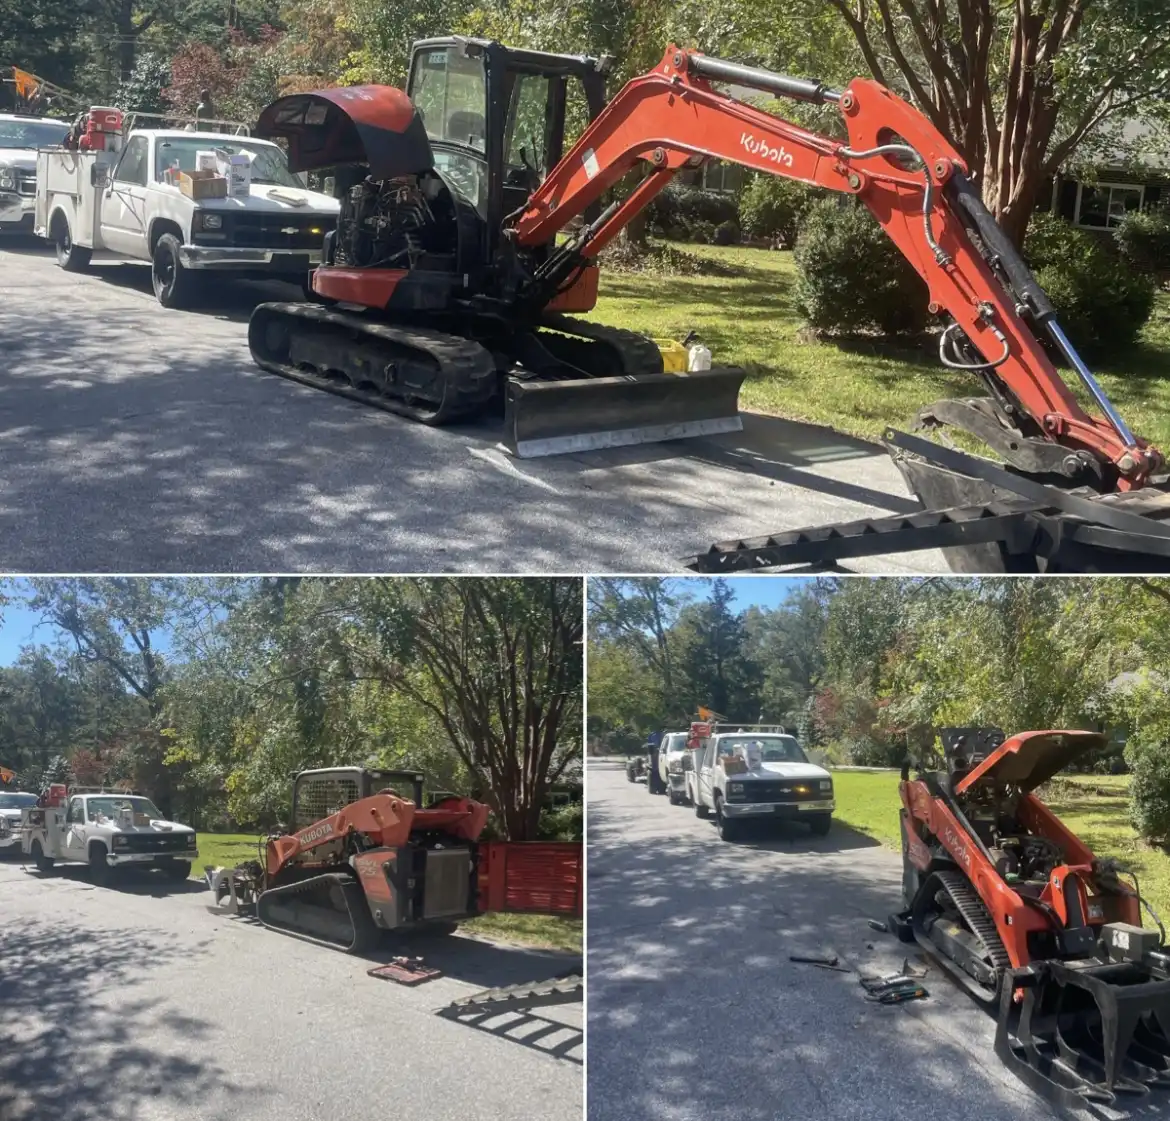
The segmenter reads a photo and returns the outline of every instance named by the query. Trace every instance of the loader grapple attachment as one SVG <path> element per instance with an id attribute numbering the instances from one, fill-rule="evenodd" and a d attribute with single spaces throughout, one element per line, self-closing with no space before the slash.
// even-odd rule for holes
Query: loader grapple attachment
<path id="1" fill-rule="evenodd" d="M 505 407 L 506 443 L 517 458 L 533 458 L 743 431 L 737 398 L 746 372 L 740 368 L 722 367 L 685 374 L 656 373 L 555 381 L 524 381 L 512 377 L 507 384 Z"/>
<path id="2" fill-rule="evenodd" d="M 1170 983 L 1164 971 L 1138 962 L 1105 963 L 1048 961 L 1011 971 L 1002 991 L 995 1047 L 1000 1058 L 1030 1089 L 1068 1108 L 1083 1107 L 1087 1101 L 1111 1104 L 1121 1095 L 1148 1095 L 1152 1089 L 1170 1089 Z M 1022 1000 L 1014 1000 L 1015 991 L 1022 990 Z"/>

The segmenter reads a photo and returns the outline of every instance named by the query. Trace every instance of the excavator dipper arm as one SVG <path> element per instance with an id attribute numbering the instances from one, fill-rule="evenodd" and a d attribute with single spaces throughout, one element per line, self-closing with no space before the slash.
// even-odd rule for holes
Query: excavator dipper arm
<path id="1" fill-rule="evenodd" d="M 966 163 L 946 138 L 916 109 L 881 85 L 858 77 L 842 92 L 819 83 L 726 62 L 670 46 L 656 69 L 626 84 L 539 186 L 515 221 L 511 234 L 521 247 L 546 244 L 638 164 L 647 163 L 651 172 L 623 202 L 614 203 L 570 240 L 564 266 L 592 258 L 683 169 L 716 159 L 859 197 L 927 284 L 931 311 L 946 311 L 953 319 L 940 348 L 945 362 L 981 375 L 998 402 L 1005 427 L 1068 450 L 1069 454 L 1101 465 L 1120 491 L 1141 486 L 1162 463 L 1162 456 L 1133 435 L 1058 326 L 1051 304 L 968 180 Z M 815 134 L 718 91 L 711 82 L 734 83 L 813 103 L 834 103 L 841 109 L 848 143 Z M 1095 417 L 1083 411 L 1024 319 L 1046 328 L 1105 416 Z M 956 331 L 963 333 L 974 361 L 953 358 Z"/>

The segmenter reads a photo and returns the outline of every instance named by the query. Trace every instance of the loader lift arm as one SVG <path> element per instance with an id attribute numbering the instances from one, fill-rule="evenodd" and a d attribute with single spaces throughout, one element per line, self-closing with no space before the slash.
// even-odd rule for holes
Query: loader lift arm
<path id="1" fill-rule="evenodd" d="M 820 83 L 727 62 L 670 46 L 655 70 L 631 81 L 614 97 L 513 218 L 510 235 L 525 248 L 546 244 L 640 162 L 650 164 L 650 173 L 623 202 L 613 204 L 550 257 L 532 282 L 549 294 L 561 289 L 683 169 L 715 159 L 859 197 L 927 284 L 931 312 L 946 311 L 953 320 L 939 346 L 944 363 L 979 374 L 991 394 L 980 419 L 969 401 L 939 403 L 954 407 L 947 421 L 975 432 L 1016 467 L 1039 474 L 1091 475 L 1098 491 L 1140 488 L 1163 463 L 1161 453 L 1133 435 L 1058 325 L 1051 303 L 971 185 L 965 160 L 921 113 L 878 83 L 857 77 L 841 92 Z M 712 82 L 729 82 L 812 103 L 834 103 L 841 109 L 849 143 L 820 136 L 718 91 Z M 1105 416 L 1097 418 L 1082 410 L 1025 319 L 1046 329 Z"/>

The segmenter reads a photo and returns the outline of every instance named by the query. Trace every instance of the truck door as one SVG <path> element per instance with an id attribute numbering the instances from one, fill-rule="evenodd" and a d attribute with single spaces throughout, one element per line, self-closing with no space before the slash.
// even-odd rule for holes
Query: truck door
<path id="1" fill-rule="evenodd" d="M 584 882 L 581 842 L 485 842 L 478 847 L 478 898 L 480 911 L 531 912 L 579 917 L 583 914 Z"/>
<path id="2" fill-rule="evenodd" d="M 716 758 L 716 744 L 715 740 L 709 740 L 703 750 L 697 779 L 699 799 L 700 804 L 713 808 L 713 792 L 712 788 L 714 769 Z"/>
<path id="3" fill-rule="evenodd" d="M 147 185 L 150 179 L 150 155 L 148 137 L 135 135 L 128 142 L 101 197 L 100 231 L 104 246 L 115 252 L 142 259 L 148 259 L 146 220 L 146 201 Z"/>
<path id="4" fill-rule="evenodd" d="M 70 801 L 64 825 L 56 828 L 49 822 L 48 827 L 51 842 L 61 851 L 63 856 L 78 859 L 85 859 L 86 848 L 84 830 L 84 799 L 75 796 Z M 61 831 L 64 835 L 62 844 Z"/>

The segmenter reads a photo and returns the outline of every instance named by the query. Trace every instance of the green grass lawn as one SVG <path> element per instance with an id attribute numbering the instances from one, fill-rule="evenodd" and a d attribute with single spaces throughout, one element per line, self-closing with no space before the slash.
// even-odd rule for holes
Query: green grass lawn
<path id="1" fill-rule="evenodd" d="M 1170 919 L 1170 856 L 1140 843 L 1127 818 L 1126 776 L 1068 776 L 1051 785 L 1043 794 L 1047 805 L 1099 857 L 1113 857 L 1137 874 L 1142 892 L 1165 921 Z M 898 775 L 894 773 L 864 773 L 838 772 L 834 774 L 837 820 L 891 848 L 901 850 L 898 829 Z"/>
<path id="2" fill-rule="evenodd" d="M 982 389 L 973 376 L 951 373 L 939 365 L 936 352 L 872 341 L 841 343 L 808 339 L 792 303 L 796 273 L 790 252 L 688 244 L 679 248 L 733 266 L 739 275 L 729 277 L 604 273 L 595 319 L 653 336 L 680 339 L 694 329 L 711 349 L 716 363 L 741 365 L 749 371 L 740 399 L 743 409 L 828 425 L 860 437 L 876 438 L 887 424 L 905 425 L 921 407 L 941 397 L 977 395 Z M 1131 427 L 1159 447 L 1170 448 L 1170 294 L 1162 293 L 1138 346 L 1089 363 Z"/>
<path id="3" fill-rule="evenodd" d="M 460 929 L 481 937 L 536 947 L 582 952 L 583 943 L 583 924 L 581 920 L 542 915 L 491 913 L 460 924 Z M 203 879 L 205 865 L 234 866 L 246 860 L 258 859 L 257 837 L 252 835 L 200 833 L 198 837 L 199 858 L 192 867 L 192 878 Z"/>

